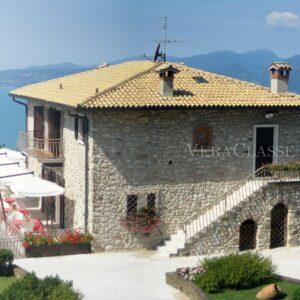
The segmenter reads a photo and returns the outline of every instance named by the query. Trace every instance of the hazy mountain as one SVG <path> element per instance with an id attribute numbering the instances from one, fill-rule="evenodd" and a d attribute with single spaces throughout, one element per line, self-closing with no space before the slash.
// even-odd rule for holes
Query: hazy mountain
<path id="1" fill-rule="evenodd" d="M 63 64 L 44 66 L 31 66 L 27 68 L 23 69 L 8 70 L 0 71 L 0 86 L 10 88 L 14 88 L 26 85 L 59 77 L 69 75 L 80 72 L 90 69 L 90 67 L 77 66 L 77 65 L 69 63 L 63 63 Z"/>
<path id="2" fill-rule="evenodd" d="M 287 61 L 291 63 L 293 67 L 293 71 L 291 77 L 290 90 L 295 92 L 300 93 L 300 54 L 289 58 L 281 58 L 269 50 L 263 49 L 242 53 L 236 53 L 228 50 L 214 52 L 206 54 L 180 58 L 174 57 L 169 57 L 168 61 L 177 61 L 182 62 L 189 66 L 202 69 L 213 72 L 267 86 L 271 85 L 267 68 L 274 61 Z M 0 86 L 10 87 L 11 88 L 41 81 L 71 74 L 94 68 L 81 66 L 69 62 L 60 64 L 43 66 L 32 66 L 25 69 L 0 71 Z M 132 57 L 110 62 L 113 63 L 118 63 L 130 60 L 138 60 L 142 58 L 138 57 Z"/>
<path id="3" fill-rule="evenodd" d="M 300 54 L 289 58 L 282 58 L 270 51 L 265 49 L 261 49 L 244 53 L 237 53 L 230 51 L 219 51 L 206 54 L 183 58 L 178 59 L 187 65 L 193 67 L 198 68 L 243 80 L 253 82 L 261 85 L 268 86 L 270 85 L 270 80 L 268 72 L 268 66 L 275 61 L 288 61 L 293 67 L 293 71 L 291 75 L 290 86 L 290 90 L 295 92 L 300 93 Z"/>
<path id="4" fill-rule="evenodd" d="M 79 65 L 69 62 L 65 62 L 67 63 L 63 63 L 51 65 L 40 66 L 36 65 L 30 66 L 27 68 L 25 69 L 30 70 L 34 70 L 51 69 L 58 69 L 56 70 L 65 69 L 72 69 L 76 70 L 84 68 L 83 67 Z"/>

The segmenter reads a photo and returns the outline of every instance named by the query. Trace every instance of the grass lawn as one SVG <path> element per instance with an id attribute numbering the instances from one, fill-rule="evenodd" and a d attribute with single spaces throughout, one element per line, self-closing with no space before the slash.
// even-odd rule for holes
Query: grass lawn
<path id="1" fill-rule="evenodd" d="M 259 291 L 264 287 L 266 286 L 266 284 L 256 288 L 245 290 L 238 290 L 240 291 L 232 290 L 226 290 L 222 293 L 214 294 L 209 294 L 209 299 L 214 300 L 254 300 L 257 293 Z M 288 295 L 283 299 L 292 299 L 293 294 L 295 290 L 296 289 L 300 287 L 300 285 L 299 284 L 295 284 L 284 282 L 277 282 L 277 283 L 281 289 L 283 289 Z"/>
<path id="2" fill-rule="evenodd" d="M 3 290 L 4 290 L 11 284 L 18 279 L 15 278 L 17 277 L 10 276 L 12 277 L 0 277 L 0 292 L 1 294 Z"/>

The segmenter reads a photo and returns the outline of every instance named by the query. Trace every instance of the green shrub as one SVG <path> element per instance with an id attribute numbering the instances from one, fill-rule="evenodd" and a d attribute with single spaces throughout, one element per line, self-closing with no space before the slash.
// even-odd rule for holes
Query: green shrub
<path id="1" fill-rule="evenodd" d="M 201 288 L 208 293 L 216 293 L 221 291 L 226 288 L 233 289 L 247 289 L 253 287 L 255 287 L 268 282 L 274 279 L 276 269 L 272 264 L 271 260 L 257 253 L 252 253 L 249 252 L 241 254 L 232 254 L 227 256 L 207 259 L 204 260 L 202 266 L 206 272 L 195 275 L 195 283 Z"/>
<path id="2" fill-rule="evenodd" d="M 300 288 L 297 288 L 294 292 L 292 299 L 295 300 L 300 300 Z"/>
<path id="3" fill-rule="evenodd" d="M 283 171 L 299 171 L 300 169 L 300 162 L 298 161 L 292 161 L 288 162 L 282 163 L 268 165 L 267 168 L 270 172 Z"/>
<path id="4" fill-rule="evenodd" d="M 47 277 L 43 279 L 38 279 L 34 273 L 30 273 L 23 278 L 16 281 L 7 289 L 0 295 L 0 300 L 12 300 L 16 299 L 21 300 L 25 300 L 29 299 L 36 300 L 77 300 L 82 299 L 82 295 L 74 290 L 72 282 L 66 281 L 61 280 L 58 276 L 54 277 Z"/>
<path id="5" fill-rule="evenodd" d="M 13 252 L 11 250 L 5 249 L 0 249 L 0 276 L 8 276 L 12 275 L 13 271 L 13 267 L 12 265 L 14 258 Z"/>

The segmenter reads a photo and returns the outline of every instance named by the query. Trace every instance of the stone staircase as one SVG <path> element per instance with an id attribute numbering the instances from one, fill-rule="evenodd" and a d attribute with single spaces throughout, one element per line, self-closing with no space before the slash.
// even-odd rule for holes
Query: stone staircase
<path id="1" fill-rule="evenodd" d="M 270 177 L 268 171 L 267 173 L 264 167 L 242 181 L 237 185 L 219 198 L 208 207 L 203 209 L 196 217 L 189 220 L 184 224 L 183 228 L 178 230 L 176 233 L 171 235 L 169 240 L 165 241 L 164 245 L 157 247 L 158 253 L 160 255 L 172 257 L 178 255 L 178 253 L 183 252 L 184 248 L 200 233 L 205 231 L 211 224 L 219 219 L 228 212 L 233 210 L 244 201 L 255 194 L 263 187 L 267 185 L 271 180 L 274 181 L 274 178 Z"/>

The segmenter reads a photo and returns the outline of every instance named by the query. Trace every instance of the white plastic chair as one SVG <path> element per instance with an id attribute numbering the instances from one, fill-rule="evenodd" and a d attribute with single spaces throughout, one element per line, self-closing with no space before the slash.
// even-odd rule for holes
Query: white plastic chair
<path id="1" fill-rule="evenodd" d="M 12 221 L 13 220 L 24 220 L 25 217 L 24 216 L 21 212 L 17 211 L 12 211 L 14 212 L 10 212 L 8 216 L 8 220 Z"/>

